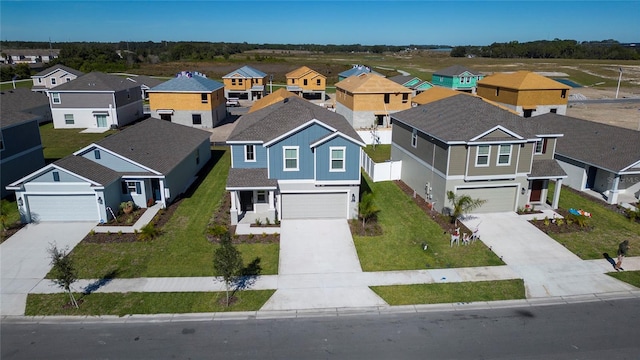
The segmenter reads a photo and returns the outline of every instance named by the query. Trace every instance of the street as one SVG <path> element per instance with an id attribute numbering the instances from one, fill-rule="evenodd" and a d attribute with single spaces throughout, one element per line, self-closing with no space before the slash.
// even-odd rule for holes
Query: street
<path id="1" fill-rule="evenodd" d="M 513 307 L 489 310 L 441 311 L 414 313 L 367 314 L 283 319 L 202 321 L 203 317 L 195 317 L 190 321 L 154 322 L 153 317 L 141 322 L 126 322 L 126 318 L 103 320 L 86 319 L 86 323 L 72 322 L 58 318 L 47 320 L 48 325 L 24 320 L 3 321 L 1 328 L 1 359 L 174 359 L 206 358 L 225 359 L 324 359 L 329 358 L 352 359 L 628 359 L 638 359 L 640 345 L 635 334 L 640 323 L 640 299 L 624 300 L 588 302 L 563 305 Z"/>

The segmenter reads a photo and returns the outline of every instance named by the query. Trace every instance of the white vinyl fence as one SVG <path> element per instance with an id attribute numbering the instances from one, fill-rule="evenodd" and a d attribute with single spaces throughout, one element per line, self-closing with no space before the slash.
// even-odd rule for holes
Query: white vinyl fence
<path id="1" fill-rule="evenodd" d="M 371 178 L 375 182 L 395 180 L 399 180 L 401 175 L 401 171 L 402 161 L 386 161 L 383 163 L 377 163 L 373 162 L 367 154 L 363 150 L 361 153 L 361 162 L 362 166 L 365 171 Z"/>

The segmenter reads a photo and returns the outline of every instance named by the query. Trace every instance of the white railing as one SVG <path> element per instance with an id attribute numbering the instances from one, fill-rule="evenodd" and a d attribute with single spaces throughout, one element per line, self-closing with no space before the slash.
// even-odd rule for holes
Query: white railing
<path id="1" fill-rule="evenodd" d="M 401 175 L 401 171 L 402 161 L 386 161 L 383 163 L 375 163 L 363 150 L 361 153 L 361 162 L 362 166 L 365 171 L 374 182 L 386 181 L 395 180 L 399 180 Z"/>

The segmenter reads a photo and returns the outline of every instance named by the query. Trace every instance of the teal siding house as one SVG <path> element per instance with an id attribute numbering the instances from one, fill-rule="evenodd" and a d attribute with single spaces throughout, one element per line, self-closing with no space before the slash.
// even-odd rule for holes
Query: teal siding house
<path id="1" fill-rule="evenodd" d="M 415 96 L 433 87 L 433 84 L 427 81 L 421 80 L 420 78 L 409 75 L 397 75 L 388 79 L 395 82 L 412 90 L 412 96 Z"/>
<path id="2" fill-rule="evenodd" d="M 484 76 L 476 71 L 460 65 L 456 65 L 433 72 L 431 83 L 434 85 L 462 91 L 474 93 L 475 95 L 477 81 L 481 80 Z"/>
<path id="3" fill-rule="evenodd" d="M 230 192 L 231 204 L 230 212 L 232 224 L 252 224 L 258 219 L 271 222 L 288 219 L 313 218 L 318 219 L 337 218 L 350 219 L 357 216 L 357 205 L 359 201 L 361 148 L 365 145 L 357 133 L 343 116 L 297 97 L 291 97 L 241 117 L 226 142 L 231 148 L 232 163 L 225 189 Z"/>

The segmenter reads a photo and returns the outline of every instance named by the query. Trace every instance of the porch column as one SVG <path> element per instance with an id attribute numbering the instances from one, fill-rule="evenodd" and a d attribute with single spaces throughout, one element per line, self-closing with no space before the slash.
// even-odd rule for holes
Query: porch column
<path id="1" fill-rule="evenodd" d="M 556 182 L 553 199 L 552 202 L 552 209 L 558 209 L 558 206 L 559 200 L 562 184 L 562 178 L 560 178 L 556 180 Z"/>
<path id="2" fill-rule="evenodd" d="M 159 179 L 160 195 L 160 200 L 163 208 L 166 208 L 167 204 L 165 193 L 165 186 L 164 179 Z"/>
<path id="3" fill-rule="evenodd" d="M 230 215 L 231 225 L 237 225 L 238 221 L 238 217 L 237 202 L 237 192 L 235 191 L 230 191 L 231 207 L 230 211 Z"/>
<path id="4" fill-rule="evenodd" d="M 620 175 L 616 174 L 614 177 L 614 181 L 613 182 L 612 187 L 610 190 L 610 194 L 608 197 L 607 202 L 610 204 L 617 204 L 617 200 L 619 191 L 618 189 L 620 180 Z"/>
<path id="5" fill-rule="evenodd" d="M 275 193 L 273 190 L 269 190 L 268 192 L 268 196 L 269 210 L 273 210 L 275 209 L 274 194 Z"/>

